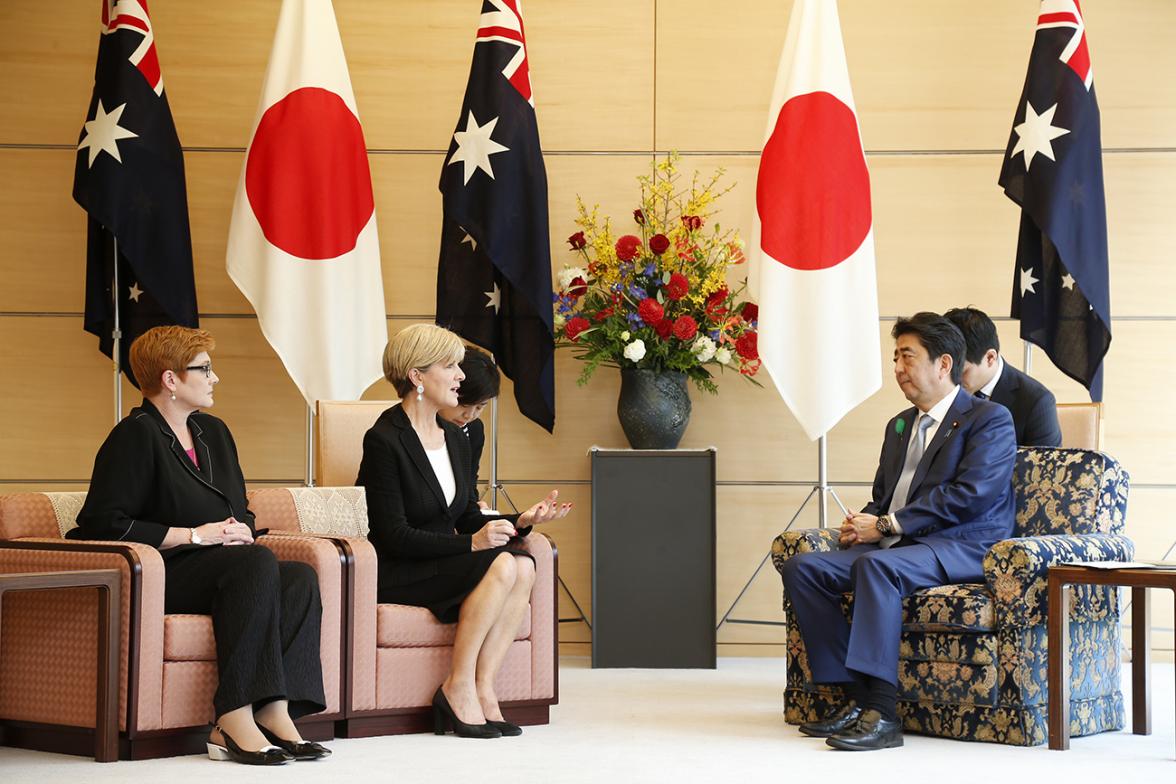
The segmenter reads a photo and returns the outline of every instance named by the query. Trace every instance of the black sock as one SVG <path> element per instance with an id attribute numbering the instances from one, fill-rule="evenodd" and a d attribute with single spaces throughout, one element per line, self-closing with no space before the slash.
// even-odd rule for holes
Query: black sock
<path id="1" fill-rule="evenodd" d="M 859 706 L 863 706 L 868 695 L 868 691 L 865 680 L 859 677 L 851 681 L 835 684 L 842 688 L 847 698 Z"/>
<path id="2" fill-rule="evenodd" d="M 897 721 L 897 686 L 883 679 L 867 675 L 866 695 L 863 702 L 859 702 L 863 708 L 877 710 L 885 720 Z"/>

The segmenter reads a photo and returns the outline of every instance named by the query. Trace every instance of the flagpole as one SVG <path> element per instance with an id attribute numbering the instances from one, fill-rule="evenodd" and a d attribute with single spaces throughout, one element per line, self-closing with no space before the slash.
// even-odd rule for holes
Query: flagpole
<path id="1" fill-rule="evenodd" d="M 1032 343 L 1028 341 L 1023 341 L 1024 345 L 1023 356 L 1023 366 L 1022 370 L 1026 375 L 1031 374 L 1032 356 Z"/>
<path id="2" fill-rule="evenodd" d="M 784 531 L 790 530 L 815 494 L 818 499 L 818 527 L 824 529 L 828 527 L 828 498 L 830 494 L 844 515 L 849 516 L 848 510 L 828 482 L 827 473 L 827 435 L 821 435 L 818 440 L 818 479 L 789 521 Z M 717 632 L 724 623 L 732 623 L 773 626 L 785 626 L 786 622 L 741 619 L 729 617 L 733 611 L 769 560 L 771 553 L 765 554 L 758 565 L 716 625 Z"/>
<path id="3" fill-rule="evenodd" d="M 114 398 L 114 424 L 121 422 L 122 400 L 121 373 L 121 340 L 122 336 L 120 318 L 118 259 L 118 246 L 117 237 L 111 232 L 113 255 L 113 279 L 112 286 L 113 308 L 112 349 Z"/>
<path id="4" fill-rule="evenodd" d="M 498 492 L 499 488 L 498 473 L 498 398 L 494 397 L 491 404 L 492 411 L 491 416 L 492 431 L 490 471 L 489 484 L 491 509 L 498 509 Z"/>
<path id="5" fill-rule="evenodd" d="M 314 475 L 315 465 L 314 466 L 315 424 L 315 414 L 313 406 L 307 403 L 306 461 L 306 467 L 305 486 L 310 487 L 315 487 Z"/>

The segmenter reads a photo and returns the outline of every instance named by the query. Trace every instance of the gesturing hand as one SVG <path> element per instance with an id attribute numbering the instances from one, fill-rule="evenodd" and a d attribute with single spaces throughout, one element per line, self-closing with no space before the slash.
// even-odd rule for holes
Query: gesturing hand
<path id="1" fill-rule="evenodd" d="M 515 528 L 508 520 L 496 519 L 488 522 L 477 532 L 472 536 L 471 550 L 477 551 L 495 548 L 505 545 L 515 533 Z"/>
<path id="2" fill-rule="evenodd" d="M 566 517 L 572 507 L 572 503 L 557 504 L 558 490 L 553 490 L 548 496 L 528 509 L 519 516 L 518 521 L 519 526 L 532 526 Z"/>

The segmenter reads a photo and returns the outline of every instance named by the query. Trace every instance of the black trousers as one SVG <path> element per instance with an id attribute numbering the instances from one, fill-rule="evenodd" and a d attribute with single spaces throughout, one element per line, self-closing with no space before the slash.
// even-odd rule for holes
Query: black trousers
<path id="1" fill-rule="evenodd" d="M 211 614 L 215 634 L 219 680 L 213 702 L 216 717 L 250 704 L 256 708 L 274 700 L 287 699 L 292 719 L 325 709 L 320 656 L 321 603 L 316 574 L 308 564 L 278 561 L 271 551 L 260 545 L 214 546 L 186 549 L 166 558 L 165 613 Z"/>

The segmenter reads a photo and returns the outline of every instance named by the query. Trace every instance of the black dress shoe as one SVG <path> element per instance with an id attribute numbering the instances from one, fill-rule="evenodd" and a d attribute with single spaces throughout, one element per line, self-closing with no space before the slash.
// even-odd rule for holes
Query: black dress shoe
<path id="1" fill-rule="evenodd" d="M 803 734 L 811 737 L 822 738 L 827 738 L 852 726 L 857 720 L 863 711 L 851 701 L 823 720 L 800 724 L 799 731 Z"/>
<path id="2" fill-rule="evenodd" d="M 293 756 L 282 749 L 275 746 L 267 746 L 257 751 L 242 750 L 227 732 L 217 726 L 224 740 L 224 746 L 215 744 L 210 741 L 206 744 L 209 758 L 215 761 L 233 761 L 241 764 L 269 766 L 286 764 L 292 760 Z"/>
<path id="3" fill-rule="evenodd" d="M 869 709 L 864 711 L 853 726 L 826 739 L 827 745 L 840 750 L 865 751 L 900 747 L 904 745 L 901 722 L 884 719 L 878 710 Z"/>
<path id="4" fill-rule="evenodd" d="M 501 736 L 505 737 L 520 736 L 524 730 L 518 725 L 504 721 L 498 721 L 487 719 L 487 724 L 499 730 Z"/>
<path id="5" fill-rule="evenodd" d="M 502 732 L 488 722 L 480 724 L 468 724 L 461 721 L 456 715 L 443 692 L 440 686 L 435 693 L 432 702 L 435 735 L 444 735 L 449 728 L 459 737 L 474 738 L 502 738 Z"/>
<path id="6" fill-rule="evenodd" d="M 321 759 L 331 755 L 333 751 L 318 743 L 310 741 L 292 741 L 281 738 L 275 733 L 258 723 L 259 728 L 265 737 L 273 744 L 291 755 L 295 760 L 304 761 Z"/>

